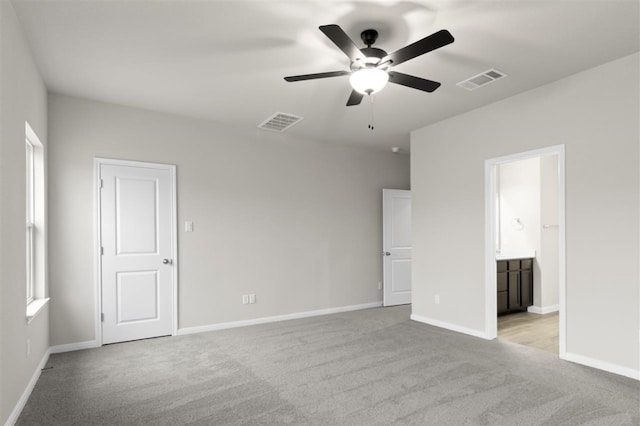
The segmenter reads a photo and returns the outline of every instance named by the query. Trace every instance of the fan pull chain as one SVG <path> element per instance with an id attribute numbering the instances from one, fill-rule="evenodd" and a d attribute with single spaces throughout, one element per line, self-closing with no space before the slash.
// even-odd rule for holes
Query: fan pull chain
<path id="1" fill-rule="evenodd" d="M 368 127 L 372 132 L 374 129 L 374 109 L 373 98 L 373 94 L 369 94 L 370 102 L 370 123 L 368 126 Z"/>

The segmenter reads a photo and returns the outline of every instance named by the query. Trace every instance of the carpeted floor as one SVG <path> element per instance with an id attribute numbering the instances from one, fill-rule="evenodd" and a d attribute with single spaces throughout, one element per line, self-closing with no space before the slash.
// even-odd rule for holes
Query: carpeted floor
<path id="1" fill-rule="evenodd" d="M 169 425 L 311 424 L 322 425 L 418 424 L 423 425 L 499 424 L 508 425 L 558 424 L 621 425 L 640 425 L 640 382 L 560 360 L 551 353 L 499 340 L 488 341 L 448 331 L 409 320 L 410 306 L 379 308 L 192 335 L 152 339 L 105 346 L 100 348 L 52 355 L 18 421 L 18 425 L 128 425 L 132 424 Z"/>

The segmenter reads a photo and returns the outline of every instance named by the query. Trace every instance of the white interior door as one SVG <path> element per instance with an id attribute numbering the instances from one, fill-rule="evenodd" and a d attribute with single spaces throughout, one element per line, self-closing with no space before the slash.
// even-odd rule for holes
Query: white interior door
<path id="1" fill-rule="evenodd" d="M 412 255 L 411 224 L 411 192 L 407 190 L 401 190 L 383 189 L 383 269 L 384 279 L 383 302 L 384 306 L 398 305 L 411 303 L 411 259 Z"/>
<path id="2" fill-rule="evenodd" d="M 173 292 L 174 282 L 173 261 L 175 220 L 173 216 L 174 172 L 173 166 L 135 164 L 127 163 L 127 165 L 111 164 L 100 164 L 99 170 L 102 188 L 100 192 L 101 272 L 102 344 L 126 341 L 173 334 Z"/>

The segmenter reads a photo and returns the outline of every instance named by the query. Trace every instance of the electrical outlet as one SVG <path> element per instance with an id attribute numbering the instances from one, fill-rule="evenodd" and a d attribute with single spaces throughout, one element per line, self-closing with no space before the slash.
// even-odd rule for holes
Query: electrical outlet
<path id="1" fill-rule="evenodd" d="M 378 290 L 382 290 L 382 283 L 380 280 L 378 283 Z"/>
<path id="2" fill-rule="evenodd" d="M 193 222 L 191 221 L 185 221 L 185 232 L 193 232 Z"/>
<path id="3" fill-rule="evenodd" d="M 437 305 L 441 304 L 440 303 L 440 297 L 439 295 L 435 295 L 434 298 L 434 303 Z"/>
<path id="4" fill-rule="evenodd" d="M 255 304 L 256 302 L 256 295 L 254 294 L 249 294 L 249 303 L 251 304 Z"/>
<path id="5" fill-rule="evenodd" d="M 249 295 L 245 295 L 247 294 L 243 295 L 242 296 L 242 304 L 247 305 L 245 304 L 249 304 Z"/>

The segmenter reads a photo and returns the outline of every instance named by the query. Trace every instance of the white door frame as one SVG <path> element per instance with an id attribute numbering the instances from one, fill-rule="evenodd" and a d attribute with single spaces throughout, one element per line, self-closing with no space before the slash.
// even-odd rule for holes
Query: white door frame
<path id="1" fill-rule="evenodd" d="M 100 176 L 101 165 L 108 165 L 152 168 L 169 171 L 172 189 L 171 198 L 171 246 L 173 263 L 172 274 L 173 285 L 172 292 L 172 336 L 177 335 L 178 321 L 177 301 L 178 275 L 177 237 L 176 166 L 172 165 L 135 161 L 100 158 L 94 158 L 94 249 L 95 291 L 95 332 L 96 340 L 99 346 L 103 344 L 101 315 L 102 309 L 102 267 L 101 258 L 102 236 L 100 231 L 101 217 L 101 202 L 100 191 L 101 185 Z"/>
<path id="2" fill-rule="evenodd" d="M 496 221 L 497 217 L 496 206 L 496 169 L 498 165 L 509 162 L 547 156 L 558 155 L 558 204 L 559 248 L 559 357 L 564 359 L 566 352 L 566 250 L 565 217 L 565 146 L 562 144 L 525 152 L 485 160 L 485 298 L 485 335 L 487 339 L 495 339 L 497 335 L 497 301 L 496 297 L 497 287 L 497 276 L 495 256 L 496 244 Z"/>

